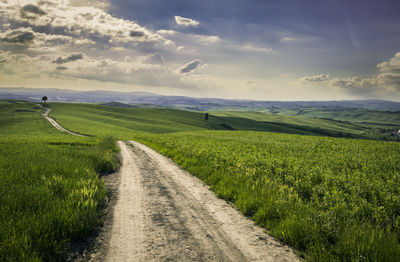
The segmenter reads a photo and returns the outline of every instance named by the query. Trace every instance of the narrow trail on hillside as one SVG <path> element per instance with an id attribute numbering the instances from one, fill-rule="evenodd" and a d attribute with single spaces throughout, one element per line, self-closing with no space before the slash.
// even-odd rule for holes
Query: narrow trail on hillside
<path id="1" fill-rule="evenodd" d="M 83 252 L 84 256 L 75 256 L 71 260 L 82 261 L 233 261 L 300 261 L 291 248 L 278 242 L 224 201 L 216 197 L 203 182 L 180 168 L 170 160 L 145 145 L 132 141 L 126 142 L 118 141 L 122 163 L 121 168 L 109 180 L 108 184 L 112 183 L 113 199 L 111 199 L 110 213 L 106 216 L 104 226 L 98 237 L 96 246 L 92 249 Z M 47 116 L 51 109 L 44 108 L 42 115 L 58 130 L 77 136 L 84 136 L 67 130 L 62 127 L 53 119 Z"/>
<path id="2" fill-rule="evenodd" d="M 101 253 L 93 254 L 92 260 L 97 261 L 295 261 L 299 260 L 290 248 L 279 243 L 270 237 L 260 228 L 224 201 L 216 197 L 203 182 L 181 169 L 171 161 L 148 147 L 136 142 L 124 142 L 118 141 L 121 150 L 122 166 L 118 173 L 120 181 L 113 217 L 112 228 L 104 242 Z"/>
<path id="3" fill-rule="evenodd" d="M 54 119 L 48 116 L 49 112 L 50 114 L 51 109 L 41 106 L 43 105 L 38 104 L 37 105 L 43 109 L 43 111 L 41 115 L 47 120 L 57 129 L 63 132 L 65 132 L 72 135 L 82 137 L 87 137 L 87 136 L 75 133 L 68 130 L 59 125 Z"/>

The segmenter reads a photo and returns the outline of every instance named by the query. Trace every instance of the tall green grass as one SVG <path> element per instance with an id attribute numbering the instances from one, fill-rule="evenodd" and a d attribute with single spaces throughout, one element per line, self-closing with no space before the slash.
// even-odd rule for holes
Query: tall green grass
<path id="1" fill-rule="evenodd" d="M 2 111 L 0 118 L 0 238 L 0 261 L 61 261 L 66 250 L 67 242 L 81 238 L 98 226 L 100 221 L 101 208 L 106 192 L 105 185 L 98 175 L 116 170 L 118 163 L 115 154 L 117 150 L 114 139 L 109 137 L 99 138 L 83 138 L 71 136 L 58 131 L 40 116 L 41 109 L 30 103 L 0 103 Z"/>
<path id="2" fill-rule="evenodd" d="M 136 139 L 151 146 L 169 157 L 195 175 L 206 181 L 219 196 L 236 204 L 242 212 L 270 231 L 273 235 L 307 254 L 310 260 L 317 261 L 398 261 L 400 254 L 400 144 L 393 142 L 385 142 L 254 132 L 224 132 L 202 131 L 195 132 L 147 136 L 140 136 Z"/>

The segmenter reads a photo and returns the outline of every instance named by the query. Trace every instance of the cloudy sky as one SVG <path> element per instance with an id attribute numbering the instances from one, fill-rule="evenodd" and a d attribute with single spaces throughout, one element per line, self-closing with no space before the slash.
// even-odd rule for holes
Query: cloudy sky
<path id="1" fill-rule="evenodd" d="M 80 90 L 143 91 L 169 95 L 185 95 L 199 97 L 213 97 L 268 100 L 319 100 L 376 98 L 400 101 L 400 2 L 396 0 L 283 0 L 279 1 L 259 0 L 92 0 L 0 0 L 0 87 L 62 88 Z"/>

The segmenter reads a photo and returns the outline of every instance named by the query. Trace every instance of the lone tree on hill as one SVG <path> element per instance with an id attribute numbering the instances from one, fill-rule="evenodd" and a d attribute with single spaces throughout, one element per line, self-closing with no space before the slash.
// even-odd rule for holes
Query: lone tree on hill
<path id="1" fill-rule="evenodd" d="M 47 96 L 43 96 L 42 99 L 42 100 L 44 103 L 45 105 L 48 98 L 47 97 Z"/>
<path id="2" fill-rule="evenodd" d="M 205 115 L 205 120 L 207 121 L 209 117 L 209 114 L 207 112 Z"/>

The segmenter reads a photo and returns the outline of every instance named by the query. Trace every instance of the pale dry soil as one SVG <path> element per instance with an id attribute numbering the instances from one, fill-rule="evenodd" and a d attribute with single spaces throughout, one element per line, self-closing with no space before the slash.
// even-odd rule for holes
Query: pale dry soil
<path id="1" fill-rule="evenodd" d="M 124 142 L 118 141 L 121 150 L 122 166 L 115 176 L 119 176 L 119 184 L 112 216 L 102 235 L 103 240 L 98 247 L 85 257 L 84 261 L 298 261 L 299 259 L 289 247 L 281 244 L 269 236 L 265 232 L 223 200 L 217 198 L 213 192 L 200 180 L 181 169 L 171 161 L 148 147 L 134 141 Z"/>

